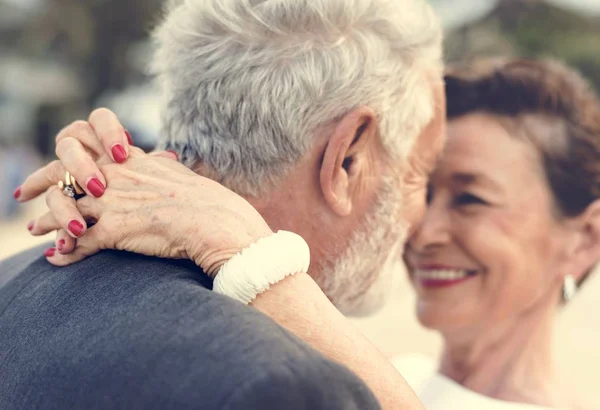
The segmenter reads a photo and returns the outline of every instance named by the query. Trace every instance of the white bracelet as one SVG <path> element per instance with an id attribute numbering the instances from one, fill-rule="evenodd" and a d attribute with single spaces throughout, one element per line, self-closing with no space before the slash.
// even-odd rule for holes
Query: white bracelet
<path id="1" fill-rule="evenodd" d="M 307 273 L 310 262 L 310 252 L 307 244 L 302 237 L 294 233 L 286 231 L 279 231 L 275 234 L 260 239 L 234 256 L 222 266 L 213 283 L 213 291 L 233 298 L 245 304 L 252 302 L 257 296 L 288 276 L 298 273 Z"/>

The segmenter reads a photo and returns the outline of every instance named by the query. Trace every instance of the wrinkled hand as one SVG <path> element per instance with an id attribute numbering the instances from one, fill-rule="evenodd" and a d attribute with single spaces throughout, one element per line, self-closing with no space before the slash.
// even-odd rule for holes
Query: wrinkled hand
<path id="1" fill-rule="evenodd" d="M 57 154 L 60 159 L 32 174 L 21 187 L 20 201 L 27 201 L 46 191 L 46 203 L 51 211 L 29 224 L 33 235 L 42 235 L 58 229 L 57 242 L 58 252 L 48 252 L 46 256 L 50 263 L 61 266 L 76 262 L 105 249 L 118 249 L 158 257 L 191 259 L 208 274 L 214 276 L 225 262 L 233 255 L 257 240 L 272 233 L 265 221 L 247 201 L 218 183 L 198 175 L 173 159 L 173 155 L 168 153 L 146 154 L 132 146 L 125 147 L 128 137 L 115 115 L 106 109 L 92 114 L 89 122 L 77 122 L 61 131 L 57 137 Z M 64 178 L 65 171 L 69 171 L 86 190 L 87 196 L 76 201 L 63 195 L 56 184 Z M 88 221 L 95 224 L 87 229 Z"/>

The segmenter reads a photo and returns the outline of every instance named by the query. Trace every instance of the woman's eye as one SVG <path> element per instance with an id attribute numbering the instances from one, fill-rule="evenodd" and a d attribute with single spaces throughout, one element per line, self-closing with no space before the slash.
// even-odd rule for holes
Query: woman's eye
<path id="1" fill-rule="evenodd" d="M 464 193 L 460 195 L 458 195 L 455 199 L 455 204 L 460 206 L 481 204 L 486 204 L 486 202 L 474 195 L 468 193 Z"/>

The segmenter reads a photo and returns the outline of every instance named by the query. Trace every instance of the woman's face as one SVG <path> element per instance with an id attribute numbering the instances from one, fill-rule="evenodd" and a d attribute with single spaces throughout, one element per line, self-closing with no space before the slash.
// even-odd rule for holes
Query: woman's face
<path id="1" fill-rule="evenodd" d="M 405 257 L 418 298 L 418 316 L 423 325 L 440 330 L 481 330 L 507 320 L 518 320 L 522 315 L 540 308 L 547 309 L 557 303 L 562 283 L 561 267 L 565 264 L 564 239 L 567 235 L 566 225 L 555 216 L 551 194 L 544 176 L 540 158 L 536 150 L 530 143 L 510 135 L 495 117 L 483 114 L 471 114 L 452 121 L 448 125 L 448 140 L 443 156 L 429 183 L 427 214 L 409 240 Z"/>

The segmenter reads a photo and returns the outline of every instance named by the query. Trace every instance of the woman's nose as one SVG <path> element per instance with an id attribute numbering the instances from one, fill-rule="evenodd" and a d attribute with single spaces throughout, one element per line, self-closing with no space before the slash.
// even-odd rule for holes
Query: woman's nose
<path id="1" fill-rule="evenodd" d="M 442 204 L 431 203 L 427 209 L 420 223 L 416 224 L 409 238 L 409 245 L 415 252 L 424 252 L 430 249 L 447 244 L 451 238 L 449 226 L 449 216 L 447 211 Z"/>

